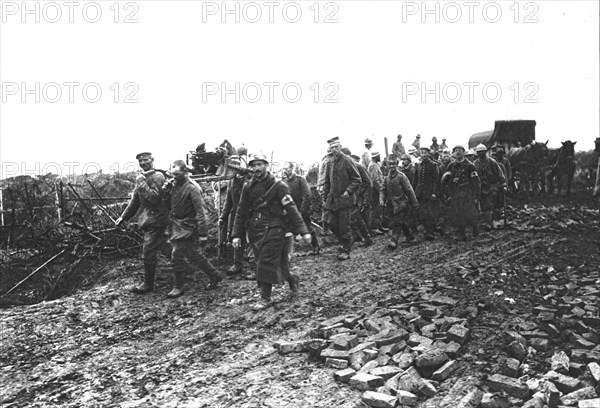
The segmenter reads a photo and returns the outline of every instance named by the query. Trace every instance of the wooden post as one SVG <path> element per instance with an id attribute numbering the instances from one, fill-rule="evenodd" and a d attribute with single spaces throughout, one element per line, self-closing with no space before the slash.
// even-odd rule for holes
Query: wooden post
<path id="1" fill-rule="evenodd" d="M 0 225 L 4 226 L 5 224 L 4 219 L 4 215 L 3 196 L 3 191 L 4 190 L 0 189 Z"/>
<path id="2" fill-rule="evenodd" d="M 60 223 L 62 220 L 62 209 L 59 191 L 58 183 L 56 181 L 55 184 L 55 204 L 57 208 L 57 212 L 58 222 Z"/>
<path id="3" fill-rule="evenodd" d="M 384 137 L 385 154 L 386 159 L 387 158 L 389 154 L 388 151 L 388 141 L 387 137 Z"/>

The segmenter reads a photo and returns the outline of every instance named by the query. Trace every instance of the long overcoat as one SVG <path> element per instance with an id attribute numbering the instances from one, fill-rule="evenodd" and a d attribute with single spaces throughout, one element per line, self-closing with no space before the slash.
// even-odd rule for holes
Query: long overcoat
<path id="1" fill-rule="evenodd" d="M 257 270 L 256 277 L 258 281 L 274 284 L 284 283 L 290 276 L 288 255 L 286 249 L 286 234 L 289 230 L 295 235 L 309 233 L 290 194 L 288 186 L 283 181 L 276 181 L 272 174 L 267 173 L 266 177 L 261 180 L 254 179 L 244 185 L 238 206 L 233 227 L 232 238 L 243 238 L 248 233 L 249 242 L 252 246 L 257 260 Z"/>

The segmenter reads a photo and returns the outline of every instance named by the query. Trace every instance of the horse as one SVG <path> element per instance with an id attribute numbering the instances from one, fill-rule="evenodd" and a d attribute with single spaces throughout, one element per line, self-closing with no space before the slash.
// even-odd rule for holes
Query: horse
<path id="1" fill-rule="evenodd" d="M 532 191 L 537 187 L 542 194 L 545 190 L 545 180 L 543 166 L 548 155 L 548 141 L 544 143 L 534 141 L 523 147 L 513 148 L 508 151 L 508 156 L 513 172 L 513 178 L 520 181 L 518 189 L 522 188 L 526 191 Z"/>
<path id="2" fill-rule="evenodd" d="M 557 195 L 560 195 L 562 186 L 562 176 L 566 176 L 566 196 L 570 196 L 571 185 L 575 170 L 576 165 L 574 157 L 575 156 L 574 147 L 577 142 L 573 142 L 569 140 L 565 142 L 561 142 L 562 146 L 555 152 L 556 160 L 551 169 L 548 175 L 549 187 L 549 192 L 553 194 L 554 188 L 554 180 L 556 177 L 557 191 Z"/>

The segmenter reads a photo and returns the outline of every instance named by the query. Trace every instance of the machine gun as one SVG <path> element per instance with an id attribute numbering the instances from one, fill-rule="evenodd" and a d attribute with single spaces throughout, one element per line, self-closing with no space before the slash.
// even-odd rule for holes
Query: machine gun
<path id="1" fill-rule="evenodd" d="M 206 152 L 204 142 L 197 147 L 195 151 L 191 151 L 186 156 L 186 165 L 191 168 L 190 178 L 199 182 L 219 182 L 233 179 L 238 174 L 248 175 L 253 174 L 252 170 L 246 168 L 239 165 L 239 161 L 234 161 L 232 156 L 238 153 L 226 139 L 214 152 Z M 219 257 L 221 257 L 221 232 L 217 234 L 218 241 L 217 252 Z M 217 219 L 221 219 L 221 200 L 217 198 Z"/>

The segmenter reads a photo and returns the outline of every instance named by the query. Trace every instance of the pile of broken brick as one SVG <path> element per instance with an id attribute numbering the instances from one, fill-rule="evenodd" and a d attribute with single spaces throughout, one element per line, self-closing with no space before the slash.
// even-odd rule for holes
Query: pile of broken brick
<path id="1" fill-rule="evenodd" d="M 435 396 L 443 382 L 452 376 L 464 373 L 468 364 L 462 356 L 471 332 L 467 319 L 445 315 L 444 310 L 457 302 L 447 296 L 433 295 L 424 302 L 415 302 L 386 307 L 371 307 L 359 314 L 338 316 L 321 322 L 318 327 L 307 331 L 305 339 L 289 342 L 281 341 L 274 344 L 281 354 L 304 351 L 334 370 L 333 376 L 336 380 L 362 392 L 362 402 L 371 407 L 397 407 L 430 406 L 423 402 Z M 513 406 L 536 408 L 567 406 L 578 406 L 582 408 L 600 408 L 600 399 L 591 383 L 598 387 L 600 379 L 600 350 L 598 334 L 598 311 L 593 307 L 577 303 L 571 298 L 565 298 L 568 309 L 536 308 L 538 324 L 521 333 L 508 331 L 505 335 L 507 356 L 500 357 L 494 373 L 460 401 L 453 401 L 449 406 L 493 408 L 506 408 Z M 547 352 L 553 339 L 558 339 L 565 324 L 572 329 L 566 335 L 572 341 L 571 360 L 563 351 L 555 353 L 551 370 L 543 376 L 527 369 L 527 359 L 538 350 Z M 556 319 L 559 310 L 569 312 Z M 581 314 L 579 308 L 586 313 L 579 319 L 571 319 Z"/>

